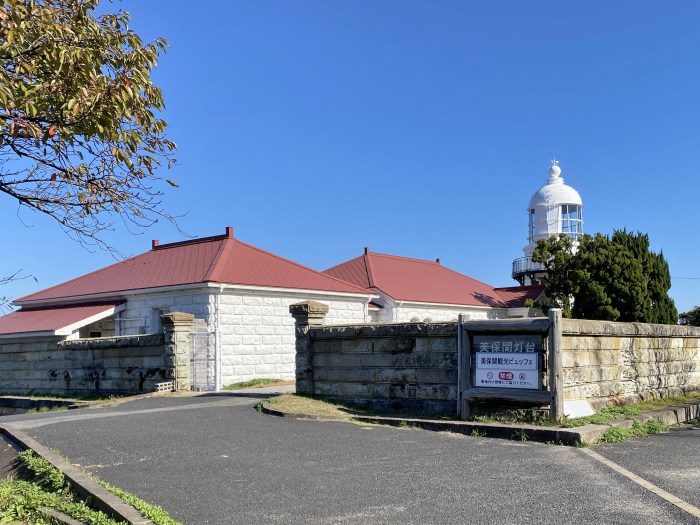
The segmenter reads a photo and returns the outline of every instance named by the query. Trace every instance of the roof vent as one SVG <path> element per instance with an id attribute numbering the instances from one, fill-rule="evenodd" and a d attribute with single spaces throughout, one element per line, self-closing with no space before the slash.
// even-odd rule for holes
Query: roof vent
<path id="1" fill-rule="evenodd" d="M 368 247 L 365 247 L 364 249 L 364 253 L 365 255 L 370 253 L 370 251 Z"/>
<path id="2" fill-rule="evenodd" d="M 234 234 L 234 232 L 233 227 L 229 226 L 227 226 L 225 232 L 226 239 L 227 238 L 233 238 Z"/>

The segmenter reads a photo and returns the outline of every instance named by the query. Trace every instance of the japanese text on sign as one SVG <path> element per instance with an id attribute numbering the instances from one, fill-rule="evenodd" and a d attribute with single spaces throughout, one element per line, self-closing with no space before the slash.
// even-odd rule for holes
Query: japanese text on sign
<path id="1" fill-rule="evenodd" d="M 500 335 L 474 335 L 473 340 L 473 347 L 475 352 L 533 353 L 542 352 L 542 337 L 529 334 L 516 335 L 506 334 Z"/>
<path id="2" fill-rule="evenodd" d="M 500 334 L 478 335 L 474 334 L 472 342 L 472 346 L 474 353 L 474 386 L 481 387 L 534 389 L 540 388 L 540 368 L 543 340 L 542 336 L 531 334 Z"/>
<path id="3" fill-rule="evenodd" d="M 476 352 L 476 367 L 487 369 L 506 368 L 514 370 L 537 370 L 538 366 L 538 357 L 536 354 L 528 355 L 514 355 L 499 353 L 500 354 L 490 353 Z"/>

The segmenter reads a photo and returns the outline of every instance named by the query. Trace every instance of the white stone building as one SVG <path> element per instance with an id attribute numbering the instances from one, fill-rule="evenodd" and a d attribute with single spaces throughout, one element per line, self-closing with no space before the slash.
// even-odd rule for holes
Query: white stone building
<path id="1" fill-rule="evenodd" d="M 323 272 L 316 271 L 236 239 L 230 226 L 223 235 L 167 244 L 154 241 L 149 251 L 69 281 L 18 299 L 14 303 L 20 310 L 0 318 L 0 342 L 25 338 L 76 339 L 155 333 L 161 330 L 160 315 L 176 311 L 192 314 L 195 319 L 192 354 L 192 383 L 196 389 L 216 390 L 228 384 L 260 377 L 290 379 L 295 377 L 295 349 L 294 320 L 288 311 L 291 304 L 311 300 L 329 305 L 325 324 L 358 324 L 372 322 L 405 322 L 454 321 L 461 312 L 469 319 L 520 317 L 530 314 L 523 304 L 527 298 L 538 299 L 542 287 L 495 288 L 442 266 L 439 261 L 428 261 L 371 253 L 367 249 L 364 255 Z"/>
<path id="2" fill-rule="evenodd" d="M 534 277 L 543 273 L 543 265 L 532 261 L 532 256 L 538 242 L 563 233 L 572 237 L 575 241 L 583 235 L 582 200 L 577 191 L 564 183 L 558 161 L 553 160 L 548 172 L 548 178 L 545 185 L 538 190 L 531 198 L 527 209 L 528 217 L 528 244 L 523 248 L 524 256 L 513 260 L 512 277 L 522 285 L 530 285 Z"/>
<path id="3" fill-rule="evenodd" d="M 441 265 L 439 259 L 431 261 L 374 253 L 366 248 L 363 255 L 324 271 L 327 274 L 370 290 L 379 297 L 370 304 L 370 321 L 375 322 L 427 322 L 454 321 L 460 313 L 467 319 L 492 319 L 529 316 L 529 310 L 523 306 L 526 299 L 536 300 L 541 294 L 542 288 L 538 286 L 496 288 L 450 269 Z"/>
<path id="4" fill-rule="evenodd" d="M 0 318 L 0 339 L 36 336 L 74 338 L 114 336 L 156 332 L 160 330 L 160 314 L 177 311 L 193 314 L 196 320 L 195 345 L 193 357 L 194 384 L 197 389 L 216 389 L 228 384 L 259 377 L 293 379 L 295 358 L 294 321 L 289 312 L 289 305 L 310 299 L 329 305 L 327 323 L 340 324 L 369 322 L 369 302 L 377 296 L 370 291 L 303 266 L 235 239 L 232 228 L 227 228 L 225 235 L 163 245 L 155 241 L 150 251 L 15 301 L 20 310 Z"/>

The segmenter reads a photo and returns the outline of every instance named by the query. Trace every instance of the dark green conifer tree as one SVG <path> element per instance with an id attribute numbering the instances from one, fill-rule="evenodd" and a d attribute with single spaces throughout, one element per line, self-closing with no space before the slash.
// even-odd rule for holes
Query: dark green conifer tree
<path id="1" fill-rule="evenodd" d="M 533 261 L 543 263 L 549 274 L 542 280 L 545 287 L 545 294 L 555 303 L 562 307 L 564 316 L 585 319 L 674 324 L 678 321 L 678 314 L 673 301 L 668 295 L 671 284 L 669 268 L 663 254 L 651 251 L 648 235 L 640 233 L 633 233 L 623 230 L 614 230 L 612 237 L 597 233 L 593 236 L 585 235 L 580 239 L 575 255 L 573 242 L 564 234 L 539 243 L 533 255 Z"/>

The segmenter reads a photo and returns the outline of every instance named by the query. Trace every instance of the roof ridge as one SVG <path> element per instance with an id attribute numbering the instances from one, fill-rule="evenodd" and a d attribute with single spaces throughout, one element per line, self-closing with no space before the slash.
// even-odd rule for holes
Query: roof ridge
<path id="1" fill-rule="evenodd" d="M 221 266 L 222 260 L 224 265 L 225 263 L 226 257 L 231 251 L 233 247 L 233 243 L 237 240 L 234 238 L 229 238 L 225 235 L 221 237 L 222 242 L 214 258 L 213 258 L 209 268 L 205 274 L 203 280 L 204 282 L 211 281 L 220 282 L 219 277 L 223 270 Z M 228 240 L 234 241 L 229 243 Z"/>
<path id="2" fill-rule="evenodd" d="M 542 288 L 545 286 L 541 285 L 524 285 L 520 286 L 519 284 L 519 286 L 497 287 L 493 288 L 496 290 L 514 290 L 529 289 Z"/>
<path id="3" fill-rule="evenodd" d="M 371 253 L 364 253 L 363 260 L 367 274 L 368 279 L 368 283 L 370 287 L 376 287 L 376 285 L 374 277 L 370 257 Z"/>
<path id="4" fill-rule="evenodd" d="M 241 244 L 246 246 L 259 252 L 264 253 L 282 261 L 286 262 L 321 275 L 343 284 L 348 285 L 364 293 L 369 294 L 373 293 L 370 290 L 360 287 L 354 284 L 336 277 L 314 269 L 268 251 L 242 241 L 236 240 Z"/>
<path id="5" fill-rule="evenodd" d="M 441 264 L 434 260 L 430 260 L 414 258 L 410 257 L 400 256 L 390 254 L 386 254 L 371 252 L 366 255 L 373 255 L 403 260 L 415 262 L 425 263 L 445 267 Z"/>
<path id="6" fill-rule="evenodd" d="M 170 243 L 160 244 L 153 246 L 151 250 L 159 250 L 179 247 L 187 245 L 202 243 L 207 242 L 211 242 L 219 240 L 224 240 L 230 237 L 226 234 L 211 236 L 205 237 L 188 239 L 183 241 L 178 241 Z"/>

